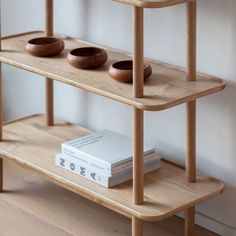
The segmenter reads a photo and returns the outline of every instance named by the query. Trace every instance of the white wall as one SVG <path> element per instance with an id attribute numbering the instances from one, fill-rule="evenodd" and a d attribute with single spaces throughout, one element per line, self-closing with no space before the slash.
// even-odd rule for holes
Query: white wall
<path id="1" fill-rule="evenodd" d="M 198 211 L 198 222 L 222 235 L 236 235 L 236 161 L 235 157 L 236 149 L 236 60 L 236 0 L 198 0 L 198 70 L 223 78 L 228 81 L 228 87 L 224 92 L 198 100 L 197 127 L 198 168 L 216 177 L 227 181 L 226 190 L 224 194 L 199 206 Z M 94 42 L 128 51 L 132 51 L 131 7 L 107 0 L 55 0 L 55 27 L 57 32 L 74 36 Z M 55 92 L 56 100 L 55 111 L 57 116 L 62 117 L 68 120 L 96 130 L 107 128 L 131 136 L 131 123 L 132 111 L 129 107 L 102 97 L 86 93 L 77 89 L 57 83 Z M 181 5 L 164 9 L 145 11 L 145 56 L 182 66 L 185 64 L 185 6 Z M 145 122 L 145 133 L 146 141 L 157 146 L 162 155 L 182 163 L 184 162 L 185 132 L 185 106 L 179 106 L 169 110 L 155 113 L 147 112 Z M 5 118 L 9 119 L 28 114 L 43 111 L 44 87 L 43 81 L 37 76 L 30 73 L 4 66 L 4 85 Z M 3 33 L 6 35 L 34 29 L 43 29 L 43 0 L 2 0 L 3 22 Z"/>

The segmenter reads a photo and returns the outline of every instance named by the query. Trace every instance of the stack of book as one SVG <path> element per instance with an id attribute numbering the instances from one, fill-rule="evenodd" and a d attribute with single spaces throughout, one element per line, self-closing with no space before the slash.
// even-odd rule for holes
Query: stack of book
<path id="1" fill-rule="evenodd" d="M 61 148 L 62 152 L 56 155 L 56 165 L 57 165 L 69 171 L 84 177 L 106 187 L 112 187 L 126 181 L 132 179 L 132 166 L 133 168 L 132 155 L 132 140 L 124 136 L 108 130 L 104 130 L 93 134 L 69 141 L 63 143 Z M 157 169 L 160 168 L 160 157 L 155 153 L 155 148 L 145 144 L 144 147 L 144 172 L 148 173 Z"/>

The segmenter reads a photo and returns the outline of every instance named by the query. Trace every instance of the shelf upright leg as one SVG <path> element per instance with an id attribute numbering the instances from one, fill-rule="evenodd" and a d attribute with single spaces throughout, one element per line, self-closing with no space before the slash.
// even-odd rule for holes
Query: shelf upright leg
<path id="1" fill-rule="evenodd" d="M 45 80 L 46 100 L 46 109 L 47 125 L 49 126 L 53 126 L 54 124 L 54 111 L 53 113 L 54 108 L 53 93 L 54 95 L 53 86 L 53 80 L 49 78 L 46 78 Z M 45 18 L 46 25 L 45 30 L 46 36 L 53 36 L 54 32 L 53 31 L 53 0 L 45 0 L 45 4 L 46 20 Z"/>
<path id="2" fill-rule="evenodd" d="M 187 103 L 187 143 L 186 164 L 186 173 L 188 182 L 196 182 L 196 100 L 191 102 Z M 196 81 L 196 17 L 197 19 L 196 1 L 191 2 L 187 3 L 187 36 L 187 81 Z M 192 207 L 185 210 L 185 236 L 195 236 L 195 207 Z"/>
<path id="3" fill-rule="evenodd" d="M 143 119 L 144 113 L 141 109 L 134 108 L 133 115 L 133 148 L 134 152 L 133 155 L 133 200 L 134 204 L 142 204 L 144 196 L 144 188 L 143 151 Z M 143 97 L 143 8 L 135 7 L 134 6 L 133 15 L 134 42 L 133 70 L 133 94 L 135 98 Z M 143 221 L 134 216 L 132 218 L 132 236 L 143 236 Z"/>
<path id="4" fill-rule="evenodd" d="M 0 63 L 0 141 L 4 140 L 3 139 L 3 110 L 2 93 L 2 63 Z M 4 191 L 3 190 L 3 160 L 4 159 L 0 158 L 0 192 Z M 0 1 L 0 52 L 2 49 L 2 32 L 1 27 L 2 23 L 1 16 L 1 0 Z"/>

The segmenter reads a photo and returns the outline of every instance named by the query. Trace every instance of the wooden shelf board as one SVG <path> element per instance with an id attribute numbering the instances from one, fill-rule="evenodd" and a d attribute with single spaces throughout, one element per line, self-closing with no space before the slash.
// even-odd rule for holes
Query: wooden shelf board
<path id="1" fill-rule="evenodd" d="M 112 0 L 115 1 L 120 2 L 122 3 L 131 5 L 144 8 L 161 8 L 175 5 L 180 4 L 187 3 L 196 0 Z"/>
<path id="2" fill-rule="evenodd" d="M 88 134 L 92 131 L 76 126 L 75 126 L 60 120 L 56 120 L 56 126 L 52 127 L 45 126 L 45 116 L 38 115 L 32 117 L 20 120 L 4 125 L 4 140 L 0 145 L 0 155 L 4 158 L 8 158 L 17 162 L 24 166 L 29 168 L 44 176 L 53 182 L 78 194 L 97 203 L 115 211 L 128 217 L 134 215 L 146 221 L 157 221 L 165 219 L 183 210 L 187 207 L 193 206 L 210 198 L 221 193 L 224 188 L 224 183 L 199 172 L 197 178 L 197 183 L 187 183 L 185 179 L 185 170 L 167 162 L 162 162 L 162 166 L 161 170 L 155 171 L 145 176 L 145 201 L 144 205 L 134 205 L 132 202 L 132 180 L 110 189 L 108 189 L 100 186 L 77 175 L 72 174 L 54 165 L 55 154 L 60 152 L 61 143 L 67 140 Z"/>
<path id="3" fill-rule="evenodd" d="M 1 224 L 0 235 L 5 236 L 19 235 L 26 236 L 40 236 L 44 235 L 55 236 L 88 236 L 92 235 L 101 236 L 124 236 L 131 235 L 131 220 L 81 197 L 44 179 L 28 170 L 20 168 L 18 164 L 11 161 L 4 161 L 4 181 L 5 191 L 0 194 L 0 220 Z M 167 236 L 182 236 L 184 229 L 184 221 L 176 217 L 171 217 L 170 219 L 156 223 L 150 222 L 145 222 L 144 227 L 144 236 L 156 235 Z M 196 235 L 207 236 L 216 236 L 216 235 L 197 226 L 196 227 Z"/>
<path id="4" fill-rule="evenodd" d="M 25 51 L 25 46 L 27 41 L 32 38 L 43 36 L 42 32 L 33 32 L 15 36 L 7 37 L 2 40 L 2 45 L 3 51 L 0 52 L 0 62 L 12 65 L 67 84 L 107 97 L 143 110 L 157 111 L 162 110 L 206 96 L 224 89 L 226 84 L 223 80 L 206 75 L 199 74 L 197 82 L 186 81 L 186 74 L 183 69 L 173 66 L 152 61 L 149 61 L 153 69 L 153 75 L 145 82 L 144 94 L 144 98 L 133 98 L 133 92 L 132 85 L 118 82 L 111 79 L 107 71 L 110 65 L 114 62 L 120 60 L 127 60 L 131 58 L 123 53 L 108 49 L 109 59 L 105 66 L 96 70 L 82 70 L 74 68 L 67 63 L 66 56 L 69 49 L 91 45 L 85 42 L 69 38 L 65 38 L 66 50 L 59 56 L 52 58 L 39 58 L 28 55 Z"/>

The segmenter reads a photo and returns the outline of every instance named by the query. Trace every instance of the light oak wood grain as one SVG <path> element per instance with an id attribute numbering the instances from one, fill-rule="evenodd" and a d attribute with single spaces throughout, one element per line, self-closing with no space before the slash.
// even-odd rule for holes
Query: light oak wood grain
<path id="1" fill-rule="evenodd" d="M 54 34 L 54 20 L 53 13 L 54 13 L 53 9 L 54 1 L 52 0 L 44 0 L 45 2 L 45 30 L 46 36 L 53 36 Z"/>
<path id="2" fill-rule="evenodd" d="M 138 218 L 134 216 L 132 218 L 132 236 L 143 236 L 143 221 Z"/>
<path id="3" fill-rule="evenodd" d="M 109 67 L 109 65 L 119 60 L 128 60 L 133 58 L 122 53 L 108 49 L 109 59 L 105 66 L 97 70 L 83 70 L 75 68 L 68 64 L 66 58 L 68 50 L 73 48 L 91 45 L 84 42 L 67 38 L 65 42 L 67 49 L 60 55 L 54 58 L 37 58 L 30 55 L 26 54 L 24 49 L 27 40 L 33 37 L 38 37 L 43 35 L 43 33 L 32 33 L 14 37 L 6 38 L 2 41 L 3 45 L 3 50 L 0 54 L 0 62 L 6 63 L 60 81 L 89 91 L 127 104 L 135 107 L 139 109 L 150 110 L 161 110 L 194 100 L 201 97 L 217 92 L 225 88 L 225 83 L 223 80 L 206 75 L 199 74 L 197 78 L 197 82 L 186 81 L 186 73 L 185 69 L 157 62 L 149 61 L 153 68 L 153 75 L 149 78 L 145 84 L 144 91 L 145 96 L 142 98 L 133 98 L 133 92 L 132 85 L 119 82 L 111 79 L 107 71 Z"/>
<path id="4" fill-rule="evenodd" d="M 179 4 L 190 2 L 196 0 L 112 0 L 115 1 L 120 2 L 122 3 L 131 5 L 144 8 L 159 8 L 166 7 Z"/>
<path id="5" fill-rule="evenodd" d="M 186 104 L 187 110 L 187 130 L 186 161 L 186 169 L 187 181 L 192 183 L 196 182 L 196 101 L 191 101 Z M 185 5 L 187 5 L 186 9 L 187 21 L 187 80 L 195 82 L 197 78 L 196 73 L 196 30 L 197 16 L 196 1 L 190 2 Z M 194 220 L 195 222 L 195 207 L 192 207 L 185 210 L 185 236 L 195 236 Z"/>
<path id="6" fill-rule="evenodd" d="M 58 227 L 66 233 L 73 235 L 86 236 L 90 235 L 103 236 L 126 236 L 131 235 L 131 221 L 127 218 L 120 215 L 81 197 L 46 180 L 28 170 L 26 170 L 16 163 L 6 160 L 4 176 L 6 185 L 6 191 L 0 195 L 0 205 L 2 210 L 1 201 L 10 205 L 0 212 L 1 229 L 0 230 L 1 236 L 16 236 L 18 232 L 24 232 L 23 236 L 32 236 L 35 230 L 41 235 L 40 227 L 45 227 L 37 222 L 32 227 L 31 222 L 33 222 L 24 215 L 26 214 L 33 218 L 37 218 L 42 222 L 47 222 L 48 226 Z M 144 222 L 144 236 L 183 236 L 184 230 L 184 221 L 176 217 L 156 223 L 152 223 Z M 215 236 L 216 235 L 197 226 L 196 227 L 196 236 Z M 49 233 L 44 235 L 54 236 L 53 232 Z M 11 229 L 8 228 L 11 221 Z M 27 228 L 28 223 L 30 226 Z"/>
<path id="7" fill-rule="evenodd" d="M 133 32 L 134 30 L 133 37 L 133 46 L 133 97 L 136 98 L 142 98 L 144 94 L 143 95 L 144 87 L 144 81 L 143 79 L 144 75 L 143 66 L 144 62 L 143 49 L 143 27 L 144 29 L 143 22 L 143 9 L 138 7 L 133 7 Z"/>
<path id="8" fill-rule="evenodd" d="M 133 123 L 133 196 L 134 204 L 142 204 L 144 199 L 144 184 L 143 145 L 143 115 L 144 117 L 143 111 L 136 108 L 134 108 Z M 143 80 L 144 73 L 143 70 L 143 60 L 144 62 L 143 55 L 143 8 L 133 7 L 133 28 L 134 32 L 133 37 L 134 44 L 133 55 L 133 94 L 134 98 L 142 98 L 143 96 L 144 85 Z M 143 235 L 140 231 L 139 222 L 143 223 L 134 217 L 132 218 L 133 224 L 132 222 L 133 228 L 133 235 L 136 236 Z"/>
<path id="9" fill-rule="evenodd" d="M 185 235 L 188 236 L 194 236 L 196 235 L 195 228 L 195 207 L 191 207 L 185 210 Z"/>
<path id="10" fill-rule="evenodd" d="M 197 15 L 196 2 L 194 1 L 195 2 L 190 2 L 186 4 L 187 6 L 186 12 L 187 18 L 186 16 L 187 28 L 187 74 L 187 80 L 190 81 L 196 81 L 196 54 L 197 52 L 196 47 L 196 43 L 197 19 Z"/>
<path id="11" fill-rule="evenodd" d="M 141 110 L 134 108 L 133 119 L 133 148 L 134 152 L 133 165 L 133 192 L 134 192 L 133 196 L 133 200 L 135 204 L 142 204 L 144 200 L 144 161 L 143 157 L 144 133 L 144 112 Z"/>
<path id="12" fill-rule="evenodd" d="M 46 114 L 47 120 L 46 118 L 47 124 L 48 126 L 52 126 L 54 123 L 54 99 L 53 101 L 54 96 L 54 92 L 53 87 L 54 89 L 53 80 L 49 78 L 45 78 L 45 84 L 46 96 L 45 100 Z M 52 0 L 45 0 L 45 32 L 47 37 L 55 35 L 54 34 L 54 26 L 53 28 L 54 20 L 53 13 L 54 13 L 53 9 L 53 5 L 54 1 Z"/>
<path id="13" fill-rule="evenodd" d="M 5 201 L 0 200 L 0 207 L 1 211 L 0 216 L 1 225 L 0 230 L 0 235 L 3 236 L 71 236 L 73 235 L 67 233 L 63 230 L 58 227 L 51 224 L 17 207 L 10 204 Z"/>
<path id="14" fill-rule="evenodd" d="M 0 153 L 1 157 L 13 160 L 45 177 L 55 183 L 86 198 L 115 211 L 128 217 L 132 215 L 144 220 L 151 221 L 157 221 L 165 219 L 187 208 L 195 205 L 221 193 L 224 188 L 224 183 L 201 173 L 197 174 L 197 183 L 187 183 L 185 179 L 185 171 L 181 168 L 166 162 L 162 162 L 162 169 L 151 173 L 145 176 L 145 196 L 143 205 L 136 205 L 132 203 L 132 181 L 121 184 L 114 188 L 110 189 L 102 187 L 83 178 L 68 172 L 59 167 L 55 166 L 54 162 L 56 153 L 60 152 L 61 144 L 64 141 L 85 135 L 91 133 L 86 129 L 71 125 L 66 122 L 58 120 L 56 126 L 48 127 L 44 125 L 45 116 L 35 116 L 30 118 L 6 125 L 4 125 L 4 134 L 6 138 L 0 145 Z"/>
<path id="15" fill-rule="evenodd" d="M 196 180 L 196 101 L 192 101 L 194 102 L 187 103 L 187 127 L 187 131 L 186 154 L 186 173 L 187 181 L 191 182 L 195 182 Z"/>

